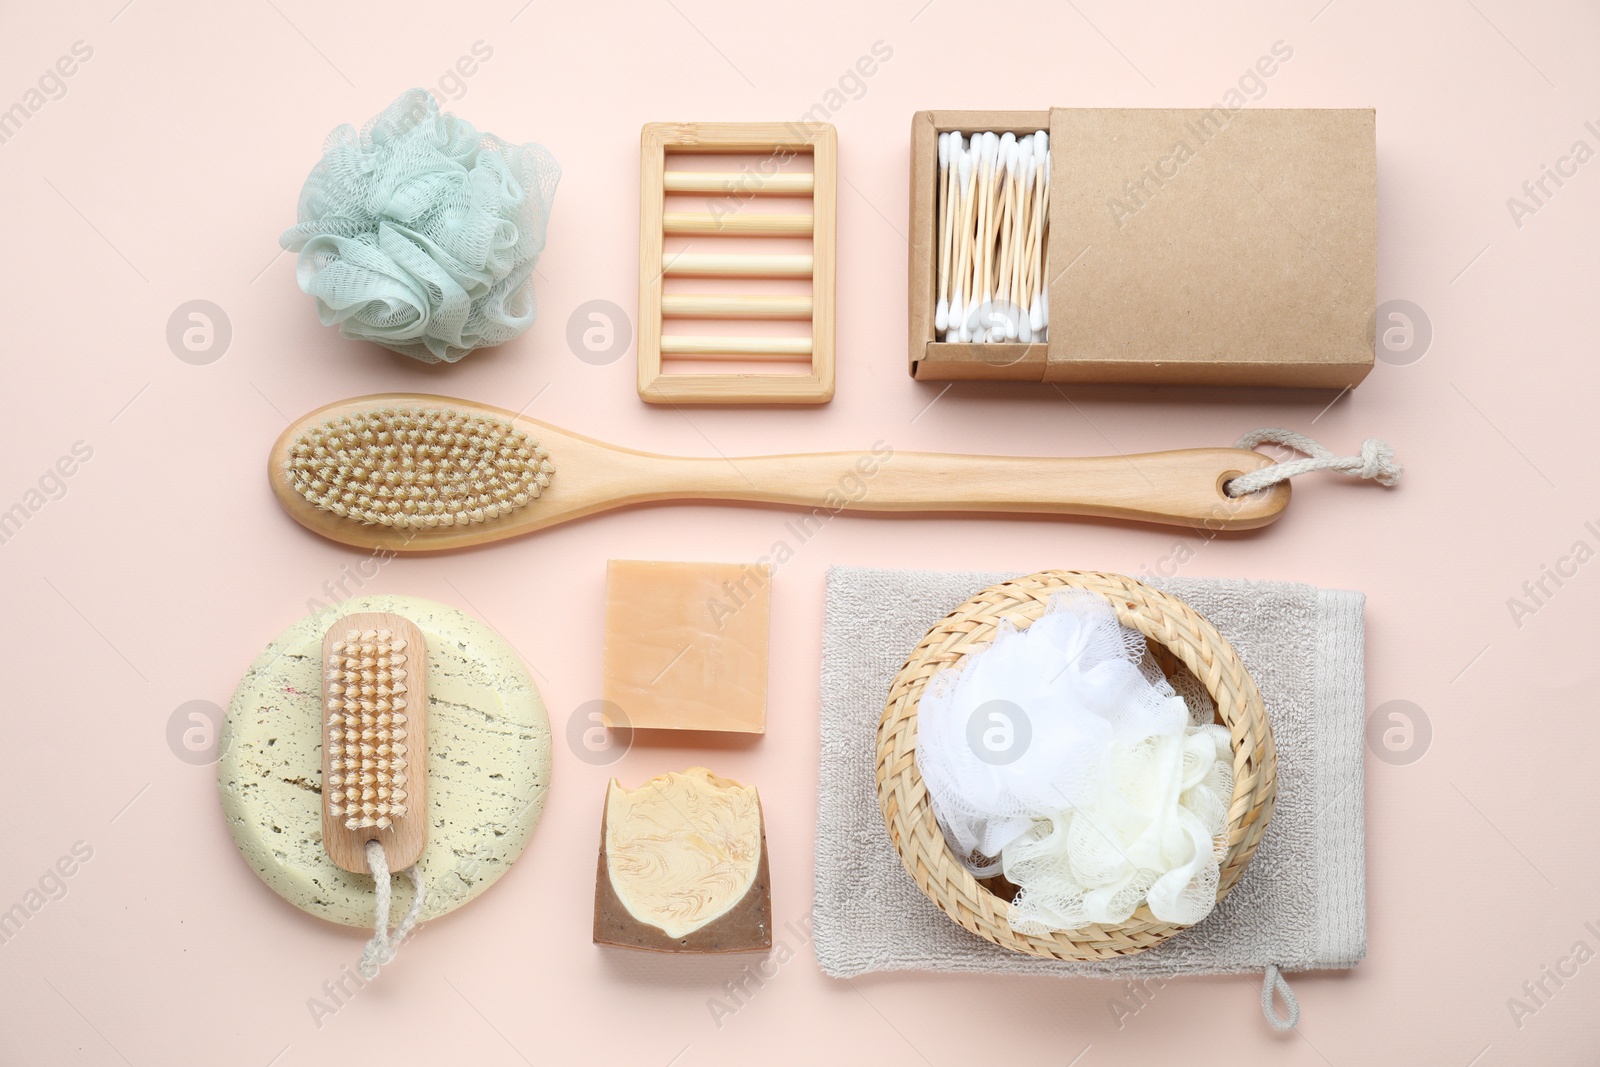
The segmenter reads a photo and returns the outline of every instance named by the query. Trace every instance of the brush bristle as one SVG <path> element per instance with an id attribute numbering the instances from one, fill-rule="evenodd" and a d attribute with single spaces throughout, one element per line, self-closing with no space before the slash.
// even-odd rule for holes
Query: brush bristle
<path id="1" fill-rule="evenodd" d="M 407 815 L 408 778 L 407 745 L 408 699 L 406 642 L 387 629 L 349 630 L 333 645 L 330 660 L 324 665 L 329 777 L 324 788 L 331 815 L 343 818 L 346 829 L 391 828 L 393 820 Z"/>
<path id="2" fill-rule="evenodd" d="M 546 450 L 516 427 L 499 419 L 447 409 L 419 408 L 384 408 L 335 417 L 302 433 L 291 446 L 285 472 L 294 490 L 319 509 L 363 523 L 410 529 L 461 526 L 500 518 L 538 498 L 555 473 Z"/>

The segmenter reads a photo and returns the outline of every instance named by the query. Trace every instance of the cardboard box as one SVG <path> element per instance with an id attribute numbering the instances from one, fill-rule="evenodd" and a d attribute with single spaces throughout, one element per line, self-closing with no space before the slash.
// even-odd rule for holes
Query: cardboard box
<path id="1" fill-rule="evenodd" d="M 922 111 L 913 118 L 910 214 L 909 369 L 914 379 L 1344 388 L 1360 382 L 1372 368 L 1376 296 L 1376 119 L 1372 109 L 1217 109 L 1055 109 L 1047 111 Z M 936 339 L 938 134 L 953 130 L 1028 133 L 1049 130 L 1051 170 L 1047 280 L 1051 326 L 1045 343 L 959 344 Z"/>

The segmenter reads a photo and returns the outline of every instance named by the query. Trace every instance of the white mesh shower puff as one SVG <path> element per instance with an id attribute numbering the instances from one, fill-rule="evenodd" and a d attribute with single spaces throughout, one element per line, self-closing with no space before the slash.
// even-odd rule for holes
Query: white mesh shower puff
<path id="1" fill-rule="evenodd" d="M 284 249 L 299 252 L 297 278 L 302 290 L 315 298 L 323 325 L 338 325 L 344 337 L 374 341 L 392 350 L 426 362 L 454 362 L 474 349 L 499 344 L 520 334 L 533 322 L 536 308 L 531 278 L 541 250 L 560 170 L 550 153 L 537 144 L 511 144 L 445 112 L 425 90 L 412 88 L 357 132 L 350 124 L 335 128 L 302 188 L 297 224 L 279 238 Z"/>
<path id="2" fill-rule="evenodd" d="M 1074 590 L 1053 595 L 1045 614 L 1024 631 L 1002 622 L 994 642 L 934 677 L 919 700 L 917 759 L 935 813 L 953 850 L 979 878 L 1003 872 L 1020 890 L 1008 917 L 1024 933 L 1123 922 L 1144 902 L 1160 921 L 1191 924 L 1208 914 L 1215 901 L 1219 864 L 1215 841 L 1224 828 L 1232 787 L 1230 737 L 1222 726 L 1192 724 L 1187 707 L 1149 657 L 1143 635 L 1121 625 L 1109 603 L 1091 592 Z"/>

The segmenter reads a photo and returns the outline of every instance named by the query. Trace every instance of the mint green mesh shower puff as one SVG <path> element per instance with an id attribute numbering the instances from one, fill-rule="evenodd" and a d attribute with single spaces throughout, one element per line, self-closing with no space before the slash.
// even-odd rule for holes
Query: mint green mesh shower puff
<path id="1" fill-rule="evenodd" d="M 536 307 L 531 275 L 541 250 L 560 168 L 548 151 L 538 144 L 511 144 L 439 109 L 427 91 L 412 88 L 357 132 L 350 124 L 334 129 L 300 193 L 297 224 L 279 238 L 284 249 L 298 252 L 297 279 L 302 290 L 315 298 L 323 325 L 338 325 L 343 337 L 372 341 L 423 362 L 454 362 L 475 349 L 499 344 L 520 334 L 535 320 Z"/>

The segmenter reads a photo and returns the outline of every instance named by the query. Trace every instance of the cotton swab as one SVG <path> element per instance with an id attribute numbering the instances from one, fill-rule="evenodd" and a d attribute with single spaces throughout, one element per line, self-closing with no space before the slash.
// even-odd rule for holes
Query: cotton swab
<path id="1" fill-rule="evenodd" d="M 948 251 L 949 227 L 950 133 L 941 133 L 938 139 L 939 177 L 937 212 L 937 223 L 939 239 L 938 256 L 938 286 L 939 298 L 936 305 L 935 328 L 941 334 L 948 328 L 949 284 Z"/>
<path id="2" fill-rule="evenodd" d="M 975 282 L 967 315 L 972 324 L 973 341 L 985 341 L 984 310 L 990 299 L 992 260 L 990 253 L 995 161 L 998 153 L 998 137 L 990 131 L 982 134 L 977 224 L 975 230 Z"/>
<path id="3" fill-rule="evenodd" d="M 938 295 L 935 318 L 935 330 L 942 334 L 947 325 L 948 313 L 948 260 L 946 248 L 948 240 L 950 204 L 950 134 L 942 133 L 938 140 L 939 166 L 939 178 L 937 212 L 938 228 L 937 269 L 936 284 Z"/>
<path id="4" fill-rule="evenodd" d="M 991 131 L 985 134 L 990 163 L 990 187 L 983 246 L 983 258 L 985 270 L 982 298 L 978 311 L 979 341 L 994 341 L 991 319 L 998 263 L 995 252 L 996 237 L 999 232 L 1002 193 L 1004 184 L 1001 138 Z"/>
<path id="5" fill-rule="evenodd" d="M 987 326 L 988 340 L 992 342 L 1003 340 L 1004 332 L 1002 328 L 996 337 L 994 300 L 1002 295 L 998 283 L 1001 262 L 999 249 L 1004 223 L 1005 193 L 1008 182 L 1006 171 L 1008 142 L 1003 137 L 991 134 L 995 139 L 996 160 L 994 184 L 992 188 L 993 206 L 990 222 L 990 231 L 987 255 L 989 263 L 989 284 L 986 288 L 983 319 Z"/>
<path id="6" fill-rule="evenodd" d="M 1045 210 L 1048 192 L 1048 170 L 1047 135 L 1040 131 L 1034 135 L 1036 182 L 1032 191 L 1033 209 L 1029 240 L 1029 284 L 1024 294 L 1029 327 L 1036 340 L 1044 340 L 1041 293 L 1043 285 L 1044 255 L 1044 230 L 1048 221 Z M 1046 146 L 1044 155 L 1039 152 L 1041 144 Z"/>
<path id="7" fill-rule="evenodd" d="M 968 280 L 967 303 L 963 310 L 962 341 L 977 341 L 976 317 L 980 306 L 982 286 L 986 268 L 983 256 L 983 241 L 987 201 L 985 176 L 988 171 L 988 149 L 986 136 L 980 134 L 975 137 L 972 149 L 974 164 L 974 180 L 970 259 L 971 267 Z"/>
<path id="8" fill-rule="evenodd" d="M 989 326 L 989 341 L 1000 341 L 1005 339 L 1003 307 L 1010 281 L 1010 241 L 1012 201 L 1016 157 L 1015 142 L 1002 139 L 1001 146 L 1003 176 L 1001 183 L 1000 208 L 998 212 L 997 239 L 997 283 L 994 290 L 995 301 L 989 305 L 987 319 Z"/>
<path id="9" fill-rule="evenodd" d="M 994 321 L 1000 327 L 1003 340 L 1014 340 L 1017 335 L 1014 311 L 1016 286 L 1020 271 L 1020 254 L 1021 248 L 1019 224 L 1023 208 L 1022 199 L 1023 155 L 1024 143 L 1014 139 L 1007 147 L 1007 210 L 1004 216 L 1004 229 L 1001 236 L 1001 264 L 1000 283 L 997 289 L 997 305 Z"/>
<path id="10" fill-rule="evenodd" d="M 1040 247 L 1043 250 L 1048 235 L 1051 161 L 1046 155 L 1043 173 L 1043 187 L 1041 196 Z M 1042 325 L 1042 337 L 1048 337 L 1049 317 L 1049 304 L 1048 289 L 1044 283 L 1042 268 L 1039 287 Z"/>
<path id="11" fill-rule="evenodd" d="M 956 334 L 957 310 L 962 288 L 959 257 L 960 224 L 965 208 L 965 152 L 960 131 L 952 131 L 948 137 L 949 182 L 944 231 L 941 242 L 941 266 L 943 273 L 942 295 L 945 299 L 943 340 L 954 341 Z"/>
<path id="12" fill-rule="evenodd" d="M 1032 218 L 1033 190 L 1037 169 L 1030 136 L 1024 139 L 1022 168 L 1023 172 L 1021 201 L 1022 209 L 1017 215 L 1018 269 L 1014 278 L 1011 300 L 1016 336 L 1026 344 L 1032 341 L 1031 323 L 1023 303 L 1031 283 L 1033 250 L 1032 243 Z"/>
<path id="13" fill-rule="evenodd" d="M 966 310 L 967 295 L 970 291 L 970 273 L 973 249 L 969 237 L 975 211 L 975 166 L 976 146 L 971 146 L 959 154 L 959 174 L 961 201 L 959 216 L 952 242 L 959 245 L 951 301 L 949 326 L 956 331 L 958 340 L 967 341 Z"/>
<path id="14" fill-rule="evenodd" d="M 1018 141 L 1015 148 L 1015 162 L 1013 184 L 1013 207 L 1009 240 L 1010 254 L 1009 284 L 1005 296 L 1005 323 L 1007 340 L 1016 340 L 1019 336 L 1019 314 L 1021 283 L 1026 267 L 1024 256 L 1025 222 L 1032 181 L 1032 150 L 1029 135 Z"/>

